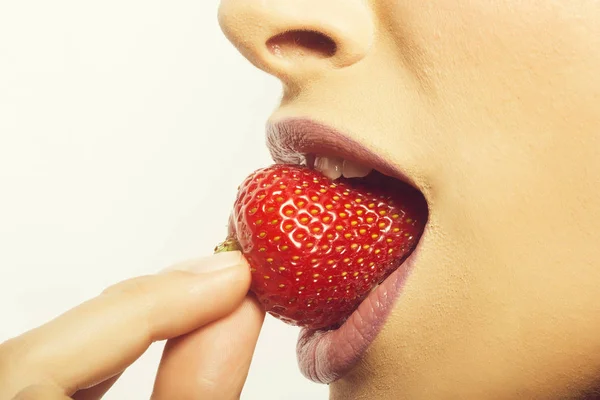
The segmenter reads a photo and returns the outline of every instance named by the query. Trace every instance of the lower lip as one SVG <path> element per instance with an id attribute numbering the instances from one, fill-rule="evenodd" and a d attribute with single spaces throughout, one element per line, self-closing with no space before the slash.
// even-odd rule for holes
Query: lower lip
<path id="1" fill-rule="evenodd" d="M 350 370 L 360 359 L 370 344 L 381 330 L 396 300 L 399 295 L 410 272 L 416 261 L 421 238 L 415 249 L 403 263 L 369 295 L 342 325 L 338 329 L 325 331 L 302 329 L 297 346 L 297 355 L 301 371 L 308 379 L 320 383 L 329 384 L 340 378 Z"/>

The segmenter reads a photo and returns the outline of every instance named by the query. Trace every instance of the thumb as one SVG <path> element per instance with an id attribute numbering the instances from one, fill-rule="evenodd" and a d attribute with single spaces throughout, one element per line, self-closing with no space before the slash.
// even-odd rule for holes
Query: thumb
<path id="1" fill-rule="evenodd" d="M 254 351 L 265 315 L 264 309 L 253 296 L 249 295 L 237 309 L 227 316 L 186 335 L 170 340 L 166 345 L 156 379 L 152 400 L 185 399 L 239 399 L 247 377 Z"/>

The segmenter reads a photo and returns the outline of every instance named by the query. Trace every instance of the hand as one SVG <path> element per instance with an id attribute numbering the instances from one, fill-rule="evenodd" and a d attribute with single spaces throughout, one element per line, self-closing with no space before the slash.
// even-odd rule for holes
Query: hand
<path id="1" fill-rule="evenodd" d="M 133 278 L 110 287 L 97 297 L 82 304 L 40 327 L 0 344 L 0 399 L 30 400 L 61 400 L 65 399 L 88 400 L 100 399 L 110 388 L 125 369 L 141 356 L 152 342 L 168 339 L 154 384 L 153 399 L 237 399 L 240 395 L 264 318 L 264 311 L 252 297 L 247 297 L 250 281 L 249 268 L 240 252 L 227 252 L 203 259 L 178 265 L 156 275 Z"/>

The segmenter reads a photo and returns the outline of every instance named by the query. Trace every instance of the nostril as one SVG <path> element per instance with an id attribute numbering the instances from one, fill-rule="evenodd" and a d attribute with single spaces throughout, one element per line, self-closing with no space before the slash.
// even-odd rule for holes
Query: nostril
<path id="1" fill-rule="evenodd" d="M 277 56 L 288 58 L 302 57 L 311 56 L 317 58 L 328 58 L 334 56 L 337 50 L 337 45 L 331 38 L 319 32 L 307 30 L 292 30 L 274 36 L 268 40 L 266 44 L 270 52 Z"/>

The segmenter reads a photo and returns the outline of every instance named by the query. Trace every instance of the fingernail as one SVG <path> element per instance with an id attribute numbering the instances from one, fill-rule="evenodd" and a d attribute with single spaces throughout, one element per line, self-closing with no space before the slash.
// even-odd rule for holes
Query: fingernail
<path id="1" fill-rule="evenodd" d="M 229 252 L 218 253 L 210 256 L 195 260 L 188 261 L 171 266 L 161 271 L 161 273 L 176 271 L 183 271 L 200 274 L 204 273 L 208 273 L 229 268 L 234 266 L 247 264 L 240 251 L 227 251 Z"/>

